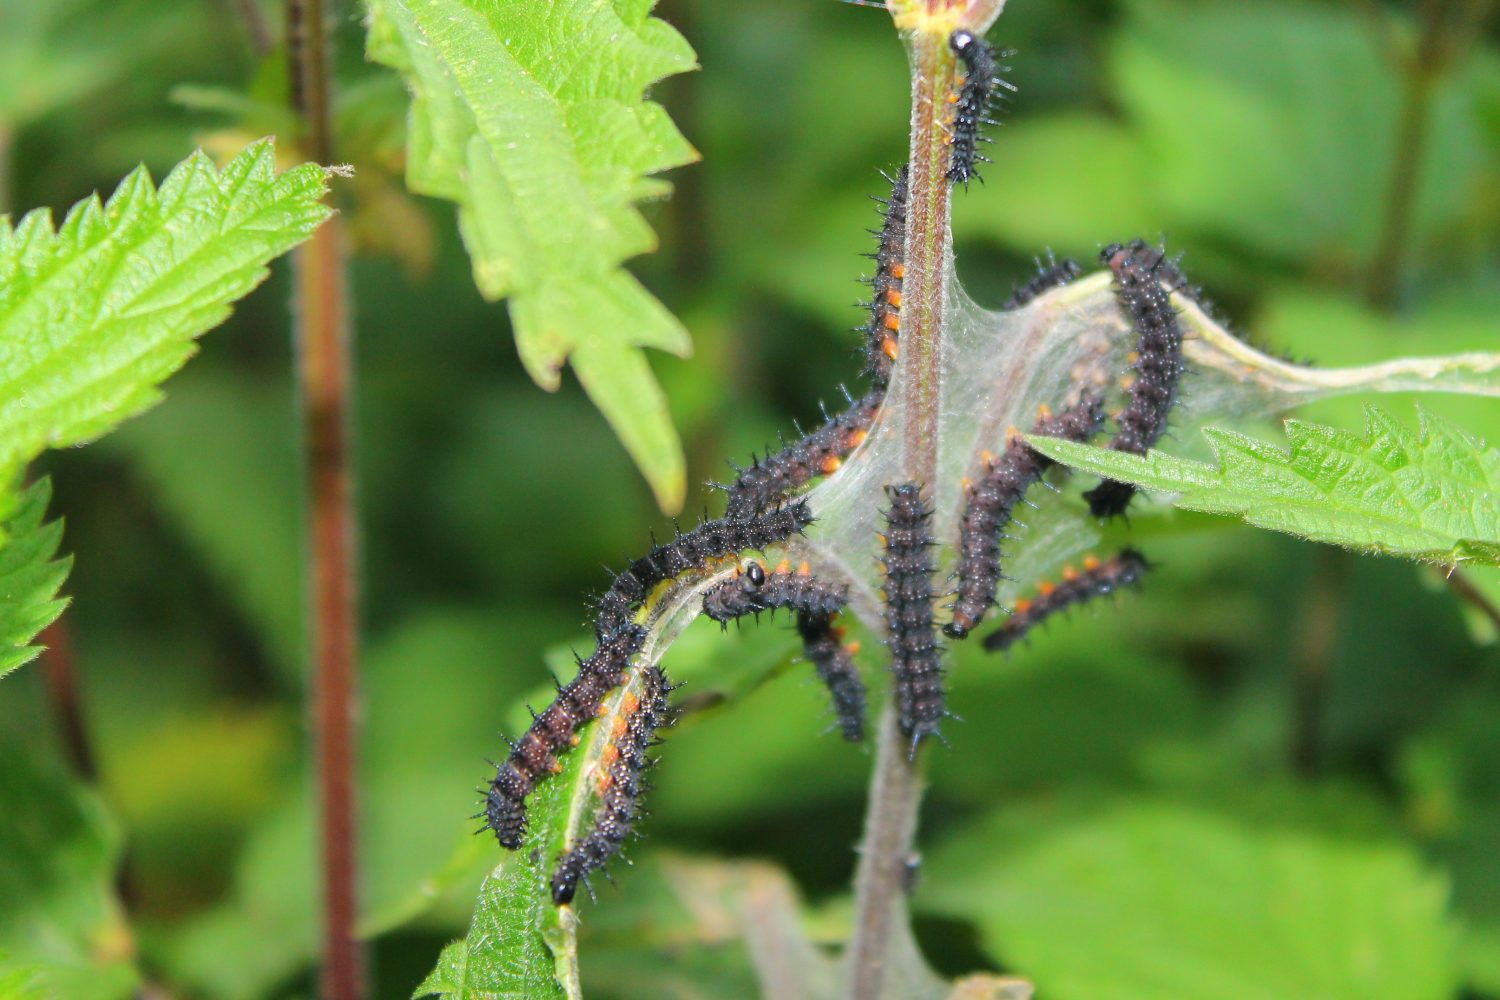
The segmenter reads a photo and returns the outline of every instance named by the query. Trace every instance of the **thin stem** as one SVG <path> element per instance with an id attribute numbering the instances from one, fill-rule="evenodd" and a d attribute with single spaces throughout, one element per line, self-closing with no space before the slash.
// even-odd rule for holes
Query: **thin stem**
<path id="1" fill-rule="evenodd" d="M 950 236 L 947 132 L 944 121 L 955 62 L 944 33 L 916 32 L 910 38 L 913 79 L 910 172 L 898 377 L 906 408 L 903 477 L 931 487 L 937 466 L 941 394 L 944 288 Z M 894 953 L 894 935 L 908 930 L 904 890 L 923 788 L 922 758 L 908 755 L 909 740 L 899 731 L 894 706 L 888 703 L 880 718 L 876 759 L 855 886 L 856 925 L 850 948 L 849 997 L 864 1000 L 884 996 L 889 988 L 887 959 Z"/>
<path id="2" fill-rule="evenodd" d="M 9 123 L 0 120 L 0 215 L 6 215 L 13 211 L 11 203 L 12 191 L 12 157 L 14 133 Z"/>
<path id="3" fill-rule="evenodd" d="M 66 616 L 53 622 L 41 635 L 40 642 L 46 647 L 40 658 L 47 697 L 53 712 L 67 758 L 77 774 L 86 781 L 93 783 L 97 777 L 97 767 L 81 704 L 74 648 Z"/>
<path id="4" fill-rule="evenodd" d="M 1469 604 L 1485 616 L 1496 630 L 1500 633 L 1500 610 L 1475 584 L 1469 574 L 1456 569 L 1447 575 L 1448 588 L 1459 598 Z"/>
<path id="5" fill-rule="evenodd" d="M 1370 269 L 1367 297 L 1371 305 L 1389 310 L 1397 304 L 1409 245 L 1421 175 L 1431 123 L 1433 91 L 1486 17 L 1492 0 L 1423 0 L 1421 7 L 1421 31 L 1414 54 L 1397 60 L 1402 72 L 1403 95 L 1382 232 Z"/>
<path id="6" fill-rule="evenodd" d="M 1329 676 L 1346 607 L 1353 561 L 1348 553 L 1329 546 L 1318 546 L 1314 552 L 1314 568 L 1303 610 L 1300 640 L 1295 659 L 1293 720 L 1290 753 L 1293 766 L 1298 773 L 1312 776 L 1322 768 Z"/>
<path id="7" fill-rule="evenodd" d="M 357 1000 L 364 995 L 364 961 L 355 933 L 357 876 L 355 833 L 355 709 L 357 693 L 356 516 L 350 448 L 350 328 L 346 281 L 347 263 L 340 219 L 336 216 L 323 225 L 297 254 L 294 314 L 303 418 L 311 567 L 309 591 L 314 680 L 311 710 L 321 822 L 324 903 L 322 995 L 330 1000 Z M 288 0 L 286 10 L 294 95 L 305 124 L 307 153 L 323 164 L 332 162 L 326 14 L 322 0 Z"/>

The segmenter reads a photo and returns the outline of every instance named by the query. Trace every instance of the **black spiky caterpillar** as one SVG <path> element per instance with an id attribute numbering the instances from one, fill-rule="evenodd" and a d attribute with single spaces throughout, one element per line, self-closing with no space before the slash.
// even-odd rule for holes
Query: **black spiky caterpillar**
<path id="1" fill-rule="evenodd" d="M 934 623 L 934 540 L 931 524 L 932 509 L 917 482 L 885 487 L 891 506 L 888 512 L 884 542 L 886 625 L 898 719 L 902 733 L 910 739 L 910 752 L 914 754 L 922 738 L 936 734 L 946 712 L 941 649 Z"/>
<path id="2" fill-rule="evenodd" d="M 1101 259 L 1113 272 L 1116 295 L 1136 334 L 1135 360 L 1126 386 L 1127 404 L 1117 417 L 1118 430 L 1107 446 L 1110 450 L 1145 456 L 1165 432 L 1168 417 L 1177 399 L 1177 388 L 1184 370 L 1182 330 L 1169 294 L 1172 288 L 1185 286 L 1185 279 L 1175 263 L 1167 260 L 1163 251 L 1137 240 L 1128 245 L 1113 244 L 1102 250 Z M 1124 513 L 1136 491 L 1132 485 L 1104 478 L 1098 486 L 1084 494 L 1095 517 L 1113 517 Z"/>
<path id="3" fill-rule="evenodd" d="M 983 473 L 967 484 L 965 505 L 960 526 L 958 563 L 955 571 L 958 581 L 951 621 L 943 627 L 949 637 L 964 639 L 995 602 L 995 589 L 1002 576 L 1000 545 L 1005 529 L 1028 491 L 1055 462 L 1030 447 L 1013 429 L 1002 452 L 997 456 L 985 455 Z M 1097 394 L 1085 394 L 1078 404 L 1055 414 L 1044 408 L 1033 427 L 1031 433 L 1083 442 L 1094 436 L 1103 424 L 1103 401 Z"/>
<path id="4" fill-rule="evenodd" d="M 633 620 L 634 611 L 655 585 L 745 551 L 764 549 L 804 530 L 813 520 L 805 501 L 798 500 L 759 514 L 741 518 L 729 517 L 708 521 L 664 544 L 659 544 L 619 575 L 600 601 L 595 624 L 598 645 L 588 659 L 580 659 L 578 673 L 568 685 L 560 685 L 552 703 L 535 718 L 491 780 L 483 816 L 502 846 L 516 850 L 525 836 L 527 799 L 538 781 L 558 768 L 556 755 L 575 744 L 577 731 L 595 716 L 604 697 L 621 684 L 630 659 L 644 641 L 646 630 Z"/>
<path id="5" fill-rule="evenodd" d="M 728 488 L 727 515 L 746 516 L 764 508 L 813 479 L 833 473 L 864 440 L 882 405 L 899 344 L 900 316 L 906 235 L 908 168 L 904 166 L 890 179 L 892 190 L 885 204 L 876 253 L 870 255 L 876 264 L 865 334 L 865 372 L 871 377 L 871 390 L 802 439 L 737 471 L 736 479 Z"/>
<path id="6" fill-rule="evenodd" d="M 560 858 L 551 880 L 552 897 L 557 906 L 571 903 L 581 880 L 588 886 L 588 874 L 601 868 L 620 851 L 639 817 L 643 774 L 654 761 L 648 755 L 658 732 L 673 722 L 668 700 L 669 686 L 661 669 L 654 665 L 643 671 L 641 696 L 626 695 L 619 715 L 612 720 L 613 730 L 601 760 L 600 799 L 588 831 Z"/>
<path id="7" fill-rule="evenodd" d="M 735 483 L 730 486 L 726 517 L 748 516 L 774 502 L 790 491 L 820 476 L 829 475 L 840 467 L 844 459 L 863 442 L 884 400 L 884 386 L 873 389 L 817 429 L 800 440 L 776 453 L 754 461 L 751 466 L 740 471 Z"/>
<path id="8" fill-rule="evenodd" d="M 877 250 L 871 257 L 875 263 L 875 274 L 870 280 L 872 295 L 868 305 L 869 317 L 865 330 L 865 373 L 869 375 L 873 385 L 882 388 L 888 385 L 898 348 L 906 246 L 906 231 L 909 167 L 904 164 L 894 177 L 888 177 L 892 186 L 890 196 L 885 202 L 881 229 L 876 234 L 878 238 Z"/>
<path id="9" fill-rule="evenodd" d="M 1066 567 L 1059 583 L 1042 583 L 1035 598 L 1018 600 L 1011 615 L 1002 626 L 983 640 L 983 647 L 989 651 L 1005 651 L 1050 617 L 1067 609 L 1139 584 L 1150 565 L 1140 552 L 1127 548 L 1104 562 L 1092 556 L 1086 558 L 1081 571 Z"/>
<path id="10" fill-rule="evenodd" d="M 641 647 L 647 631 L 631 621 L 600 639 L 595 652 L 586 660 L 579 659 L 577 676 L 568 685 L 560 685 L 552 703 L 541 714 L 535 714 L 532 725 L 520 739 L 512 743 L 512 753 L 500 765 L 487 793 L 484 818 L 502 846 L 515 850 L 523 841 L 526 824 L 526 800 L 541 778 L 559 769 L 556 754 L 576 743 L 576 731 L 595 716 L 605 695 L 621 684 L 631 656 Z"/>
<path id="11" fill-rule="evenodd" d="M 989 140 L 981 134 L 983 126 L 997 124 L 989 115 L 998 87 L 1013 88 L 999 77 L 1000 69 L 993 50 L 984 39 L 966 30 L 957 30 L 949 37 L 949 46 L 964 64 L 964 74 L 959 88 L 949 99 L 955 107 L 949 124 L 951 153 L 947 177 L 950 182 L 967 184 L 971 178 L 978 177 L 978 164 L 989 160 L 978 153 L 978 142 Z"/>
<path id="12" fill-rule="evenodd" d="M 1040 258 L 1036 260 L 1036 275 L 1015 289 L 1009 298 L 1002 304 L 1001 309 L 1007 311 L 1021 308 L 1048 291 L 1070 283 L 1082 275 L 1082 267 L 1076 260 L 1066 257 L 1058 261 L 1049 250 L 1047 265 L 1042 265 Z"/>
<path id="13" fill-rule="evenodd" d="M 836 626 L 834 617 L 798 615 L 797 628 L 802 641 L 805 655 L 828 690 L 843 738 L 851 743 L 863 741 L 866 698 L 865 687 L 853 658 L 858 646 L 845 642 L 842 630 Z"/>
<path id="14" fill-rule="evenodd" d="M 806 501 L 798 499 L 768 510 L 744 513 L 731 511 L 721 518 L 709 520 L 663 544 L 656 544 L 648 554 L 632 562 L 626 570 L 619 574 L 599 602 L 596 620 L 596 633 L 601 637 L 612 632 L 629 619 L 633 611 L 654 587 L 694 569 L 703 568 L 713 561 L 751 550 L 761 550 L 801 532 L 814 521 Z"/>
<path id="15" fill-rule="evenodd" d="M 805 563 L 795 571 L 785 562 L 768 574 L 763 564 L 752 562 L 737 576 L 706 591 L 703 601 L 704 614 L 726 626 L 729 621 L 781 608 L 794 610 L 804 653 L 829 691 L 843 738 L 856 743 L 864 738 L 865 687 L 852 657 L 853 648 L 845 645 L 834 620 L 847 602 L 847 586 L 824 583 L 813 578 Z"/>

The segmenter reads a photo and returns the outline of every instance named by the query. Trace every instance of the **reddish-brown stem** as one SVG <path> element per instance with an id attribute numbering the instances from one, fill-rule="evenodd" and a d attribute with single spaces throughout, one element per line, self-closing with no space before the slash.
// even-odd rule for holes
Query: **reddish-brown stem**
<path id="1" fill-rule="evenodd" d="M 74 652 L 70 631 L 65 617 L 53 622 L 41 635 L 39 642 L 46 647 L 40 659 L 48 700 L 52 709 L 66 756 L 78 775 L 87 781 L 94 781 L 98 773 L 82 710 Z"/>
<path id="2" fill-rule="evenodd" d="M 310 562 L 309 594 L 313 676 L 311 712 L 321 824 L 323 891 L 323 946 L 322 995 L 330 1000 L 356 1000 L 364 995 L 364 957 L 355 935 L 357 871 L 355 833 L 355 709 L 357 693 L 356 517 L 350 449 L 350 329 L 346 282 L 346 256 L 340 219 L 334 216 L 296 254 L 295 320 L 298 374 L 303 414 Z M 287 0 L 287 32 L 296 104 L 305 124 L 305 149 L 318 163 L 332 163 L 326 14 L 322 0 Z"/>
<path id="3" fill-rule="evenodd" d="M 911 36 L 913 91 L 910 173 L 898 377 L 906 405 L 902 478 L 932 487 L 937 461 L 942 369 L 942 340 L 950 191 L 946 173 L 949 155 L 944 122 L 955 62 L 944 34 L 922 31 Z M 896 934 L 906 932 L 905 884 L 924 783 L 920 758 L 914 758 L 888 704 L 879 723 L 877 753 L 855 886 L 856 923 L 849 951 L 848 997 L 862 999 L 884 997 L 892 987 L 889 974 L 891 956 L 908 951 L 897 947 Z"/>

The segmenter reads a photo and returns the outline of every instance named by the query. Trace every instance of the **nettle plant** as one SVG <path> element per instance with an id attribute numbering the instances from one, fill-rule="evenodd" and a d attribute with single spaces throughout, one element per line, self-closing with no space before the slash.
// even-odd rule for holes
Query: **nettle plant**
<path id="1" fill-rule="evenodd" d="M 911 936 L 905 896 L 920 868 L 915 835 L 925 767 L 941 768 L 948 652 L 966 640 L 999 652 L 1062 610 L 1136 585 L 1152 568 L 1142 526 L 1167 535 L 1170 508 L 1230 514 L 1302 538 L 1449 567 L 1500 564 L 1500 453 L 1424 410 L 1416 431 L 1372 404 L 1363 435 L 1287 420 L 1287 448 L 1243 435 L 1228 426 L 1349 393 L 1442 392 L 1500 396 L 1500 354 L 1400 359 L 1358 368 L 1315 368 L 1267 354 L 1233 334 L 1162 246 L 1129 233 L 1101 233 L 1098 262 L 1051 261 L 996 311 L 967 296 L 955 272 L 950 212 L 983 167 L 992 110 L 1008 85 L 986 36 L 1005 0 L 890 0 L 887 9 L 910 57 L 911 107 L 908 161 L 889 172 L 864 331 L 865 389 L 823 425 L 748 463 L 724 486 L 725 510 L 628 562 L 592 608 L 596 643 L 496 765 L 478 816 L 507 852 L 483 883 L 468 937 L 447 947 L 419 995 L 579 997 L 579 909 L 639 823 L 653 747 L 681 709 L 667 652 L 699 614 L 724 624 L 787 610 L 846 740 L 873 743 L 875 762 L 848 943 L 833 957 L 803 936 L 791 907 L 772 908 L 766 939 L 780 977 L 815 997 L 1029 996 L 1026 982 L 984 975 L 949 985 L 926 967 Z M 641 0 L 510 5 L 458 0 L 368 0 L 369 57 L 400 72 L 412 90 L 407 182 L 414 191 L 453 201 L 483 295 L 508 301 L 522 361 L 539 384 L 554 387 L 569 364 L 669 510 L 685 495 L 682 452 L 641 348 L 687 353 L 687 331 L 621 265 L 655 244 L 635 204 L 668 188 L 650 176 L 696 156 L 646 88 L 694 66 L 691 48 Z M 156 187 L 142 170 L 107 199 L 80 202 L 56 228 L 45 211 L 0 225 L 0 674 L 35 656 L 34 637 L 63 610 L 59 527 L 45 523 L 46 481 L 23 486 L 25 468 L 46 449 L 88 442 L 149 405 L 204 332 L 326 219 L 327 168 L 307 165 L 279 172 L 267 140 L 218 167 L 194 154 Z M 891 691 L 872 724 L 869 691 Z"/>
<path id="2" fill-rule="evenodd" d="M 986 649 L 1007 649 L 1031 627 L 1063 609 L 1137 584 L 1152 563 L 1129 543 L 1097 556 L 1101 542 L 1172 506 L 1231 514 L 1301 537 L 1453 567 L 1500 557 L 1500 454 L 1425 411 L 1415 432 L 1372 405 L 1364 436 L 1289 420 L 1289 450 L 1225 428 L 1338 394 L 1404 391 L 1500 394 L 1500 355 L 1397 360 L 1361 368 L 1321 369 L 1270 356 L 1232 333 L 1161 245 L 1103 233 L 1097 269 L 1051 259 L 997 311 L 966 296 L 955 272 L 949 212 L 982 168 L 991 112 L 1007 85 L 986 35 L 1004 0 L 894 0 L 886 6 L 907 48 L 912 75 L 909 162 L 888 174 L 865 332 L 865 391 L 821 426 L 736 469 L 721 517 L 710 517 L 629 563 L 594 604 L 595 649 L 580 658 L 495 768 L 478 817 L 508 853 L 483 885 L 469 936 L 449 947 L 419 994 L 578 996 L 578 898 L 637 831 L 653 747 L 674 716 L 668 649 L 700 613 L 724 624 L 782 609 L 792 614 L 807 662 L 826 686 L 843 737 L 876 742 L 876 764 L 856 881 L 853 939 L 832 959 L 785 927 L 792 977 L 814 996 L 946 996 L 949 988 L 924 967 L 909 934 L 904 896 L 917 868 L 913 846 L 923 767 L 942 767 L 946 649 L 984 629 Z M 612 361 L 583 331 L 631 329 L 633 344 L 672 347 L 676 334 L 617 264 L 645 242 L 626 204 L 650 190 L 636 174 L 686 159 L 680 139 L 642 94 L 652 80 L 687 67 L 682 41 L 638 3 L 609 12 L 481 13 L 383 1 L 374 5 L 374 56 L 406 72 L 414 90 L 412 183 L 457 201 L 480 287 L 508 297 L 523 353 L 549 349 L 566 354 L 657 485 L 659 495 L 675 496 L 674 469 L 650 458 L 656 414 L 620 410 L 636 362 L 602 379 Z M 875 726 L 866 726 L 867 680 L 888 673 L 890 694 Z M 978 995 L 1028 996 L 1021 981 L 982 977 L 965 982 Z M 849 642 L 839 617 L 855 619 L 876 641 Z M 605 234 L 558 221 L 588 211 Z"/>

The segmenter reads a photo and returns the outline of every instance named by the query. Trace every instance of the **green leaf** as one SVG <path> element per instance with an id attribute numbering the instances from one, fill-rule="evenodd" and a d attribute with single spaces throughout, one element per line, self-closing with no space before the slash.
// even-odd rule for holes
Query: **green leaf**
<path id="1" fill-rule="evenodd" d="M 645 176 L 698 159 L 659 105 L 642 99 L 651 83 L 695 68 L 692 49 L 668 24 L 648 16 L 652 0 L 562 0 L 549 4 L 500 4 L 492 0 L 371 0 L 369 57 L 399 70 L 413 89 L 407 181 L 412 190 L 456 202 L 477 285 L 489 300 L 508 298 L 521 360 L 539 386 L 556 389 L 562 367 L 571 361 L 581 383 L 619 435 L 667 511 L 680 508 L 685 490 L 685 464 L 664 396 L 639 348 L 652 347 L 683 356 L 691 351 L 686 329 L 621 266 L 626 259 L 655 250 L 657 239 L 633 203 L 666 194 L 669 185 Z"/>
<path id="2" fill-rule="evenodd" d="M 34 658 L 41 648 L 28 645 L 36 635 L 60 615 L 68 602 L 57 594 L 69 571 L 71 559 L 54 559 L 61 536 L 62 522 L 42 523 L 50 492 L 50 483 L 44 478 L 17 497 L 0 495 L 0 581 L 0 677 Z"/>
<path id="3" fill-rule="evenodd" d="M 268 262 L 305 239 L 330 212 L 320 201 L 326 189 L 325 172 L 308 164 L 277 175 L 272 141 L 252 144 L 221 171 L 199 152 L 174 168 L 158 190 L 143 167 L 130 174 L 105 204 L 96 196 L 76 204 L 55 232 L 48 210 L 31 211 L 16 226 L 0 219 L 0 475 L 12 470 L 47 448 L 82 443 L 97 437 L 159 400 L 158 384 L 194 353 L 193 339 L 225 320 L 233 303 L 265 279 Z"/>
<path id="4" fill-rule="evenodd" d="M 0 816 L 0 900 L 0 987 L 13 975 L 29 989 L 53 1000 L 105 1000 L 133 995 L 139 979 L 131 961 L 135 945 L 114 894 L 113 882 L 120 851 L 120 837 L 96 799 L 63 774 L 41 767 L 22 746 L 9 746 L 0 751 Z"/>
<path id="5" fill-rule="evenodd" d="M 1036 983 L 1039 993 L 1054 1000 L 1283 1000 L 1294 996 L 1327 1000 L 1439 1000 L 1455 994 L 1457 929 L 1445 915 L 1447 885 L 1421 865 L 1408 849 L 1384 840 L 1292 829 L 1163 801 L 1119 800 L 1098 807 L 1009 810 L 942 849 L 927 870 L 930 886 L 918 896 L 933 908 L 977 921 L 986 950 Z"/>
<path id="6" fill-rule="evenodd" d="M 1500 564 L 1500 454 L 1458 427 L 1419 407 L 1420 432 L 1414 434 L 1378 408 L 1366 406 L 1366 436 L 1294 420 L 1285 421 L 1290 451 L 1237 433 L 1215 428 L 1203 429 L 1218 457 L 1218 467 L 1153 452 L 1145 458 L 1042 437 L 1029 439 L 1038 450 L 1062 463 L 1161 492 L 1175 493 L 1174 505 L 1208 512 L 1241 514 L 1252 524 L 1322 542 L 1452 565 L 1475 560 L 1491 565 Z"/>

